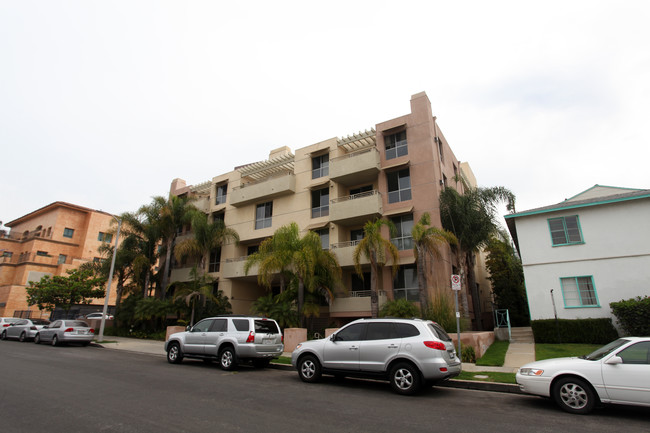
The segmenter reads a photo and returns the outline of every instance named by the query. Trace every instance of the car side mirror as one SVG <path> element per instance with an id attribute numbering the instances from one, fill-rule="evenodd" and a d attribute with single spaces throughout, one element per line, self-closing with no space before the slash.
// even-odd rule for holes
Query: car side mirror
<path id="1" fill-rule="evenodd" d="M 622 364 L 623 362 L 622 358 L 619 356 L 613 356 L 605 362 L 606 364 L 613 365 Z"/>
<path id="2" fill-rule="evenodd" d="M 329 337 L 330 341 L 336 342 L 334 341 L 337 341 L 337 334 L 333 334 Z"/>
<path id="3" fill-rule="evenodd" d="M 186 330 L 187 332 L 191 331 L 191 326 L 187 325 L 189 326 L 186 326 Z"/>

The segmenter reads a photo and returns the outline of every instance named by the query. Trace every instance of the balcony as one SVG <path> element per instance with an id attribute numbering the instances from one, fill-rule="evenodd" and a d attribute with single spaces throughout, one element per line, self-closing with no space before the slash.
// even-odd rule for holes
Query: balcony
<path id="1" fill-rule="evenodd" d="M 344 297 L 336 297 L 333 301 L 330 307 L 330 316 L 334 317 L 365 316 L 371 316 L 371 303 L 370 290 L 366 291 L 355 291 L 351 292 Z M 379 309 L 387 300 L 387 294 L 383 291 L 379 291 L 378 303 Z"/>
<path id="2" fill-rule="evenodd" d="M 372 182 L 376 179 L 380 170 L 380 158 L 379 151 L 374 147 L 366 149 L 348 154 L 331 160 L 329 168 L 330 175 L 330 179 L 339 183 L 349 186 Z"/>
<path id="3" fill-rule="evenodd" d="M 342 242 L 331 245 L 331 250 L 336 256 L 340 266 L 343 267 L 354 267 L 353 254 L 356 247 L 360 241 L 349 241 L 347 242 Z M 369 264 L 369 261 L 364 257 L 366 256 L 361 255 L 360 260 L 360 264 L 363 265 Z"/>
<path id="4" fill-rule="evenodd" d="M 251 267 L 247 276 L 244 271 L 244 267 L 247 257 L 246 255 L 242 257 L 227 259 L 221 264 L 221 276 L 224 278 L 234 279 L 235 278 L 244 278 L 248 277 L 257 278 L 259 266 L 255 265 Z"/>
<path id="5" fill-rule="evenodd" d="M 378 191 L 374 190 L 331 200 L 330 213 L 330 221 L 345 225 L 352 225 L 361 224 L 368 220 L 382 215 L 382 200 L 381 195 Z"/>
<path id="6" fill-rule="evenodd" d="M 279 196 L 295 193 L 295 175 L 291 172 L 274 177 L 266 178 L 262 180 L 244 184 L 241 186 L 233 188 L 230 200 L 230 204 L 237 207 L 263 200 L 270 200 Z"/>

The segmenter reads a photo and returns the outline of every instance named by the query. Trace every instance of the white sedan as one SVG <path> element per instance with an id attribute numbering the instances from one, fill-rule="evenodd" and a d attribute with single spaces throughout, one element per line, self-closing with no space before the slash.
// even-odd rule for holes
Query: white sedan
<path id="1" fill-rule="evenodd" d="M 527 393 L 553 398 L 560 407 L 570 413 L 587 414 L 599 403 L 615 403 L 650 407 L 650 337 L 625 337 L 614 341 L 586 356 L 580 357 L 548 359 L 527 364 L 520 368 L 516 376 L 516 380 L 521 390 Z"/>

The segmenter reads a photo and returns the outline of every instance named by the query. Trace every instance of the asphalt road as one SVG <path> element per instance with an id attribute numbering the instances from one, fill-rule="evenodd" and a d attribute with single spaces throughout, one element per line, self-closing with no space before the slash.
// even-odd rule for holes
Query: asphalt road
<path id="1" fill-rule="evenodd" d="M 370 381 L 325 379 L 321 384 L 302 384 L 295 372 L 272 369 L 258 370 L 244 366 L 237 372 L 223 372 L 215 366 L 189 360 L 180 365 L 169 365 L 163 357 L 131 353 L 95 347 L 55 347 L 0 340 L 0 432 L 49 432 L 336 432 L 500 432 L 640 432 L 650 432 L 650 408 L 607 407 L 587 416 L 567 415 L 548 400 L 530 396 L 435 387 L 416 397 L 405 397 L 394 394 L 387 383 Z"/>

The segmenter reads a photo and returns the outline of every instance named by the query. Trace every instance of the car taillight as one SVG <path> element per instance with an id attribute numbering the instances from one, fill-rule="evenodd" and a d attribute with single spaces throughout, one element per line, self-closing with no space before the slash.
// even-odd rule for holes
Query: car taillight
<path id="1" fill-rule="evenodd" d="M 7 327 L 11 325 L 9 324 L 4 324 L 3 327 Z"/>
<path id="2" fill-rule="evenodd" d="M 74 328 L 68 328 L 64 330 L 64 333 L 73 332 L 74 332 Z"/>
<path id="3" fill-rule="evenodd" d="M 440 342 L 430 341 L 425 341 L 424 344 L 426 346 L 433 349 L 442 350 L 446 350 L 446 348 L 444 344 Z"/>
<path id="4" fill-rule="evenodd" d="M 285 342 L 284 341 L 284 337 L 282 334 L 281 339 L 281 343 Z"/>
<path id="5" fill-rule="evenodd" d="M 91 334 L 94 334 L 94 329 L 92 328 L 90 328 L 89 331 Z"/>
<path id="6" fill-rule="evenodd" d="M 250 343 L 254 342 L 254 332 L 252 331 L 250 331 L 246 341 L 246 343 Z"/>
<path id="7" fill-rule="evenodd" d="M 30 326 L 30 330 L 37 330 L 36 326 Z"/>
<path id="8" fill-rule="evenodd" d="M 442 367 L 438 369 L 442 372 L 446 372 L 449 370 L 445 367 Z"/>

